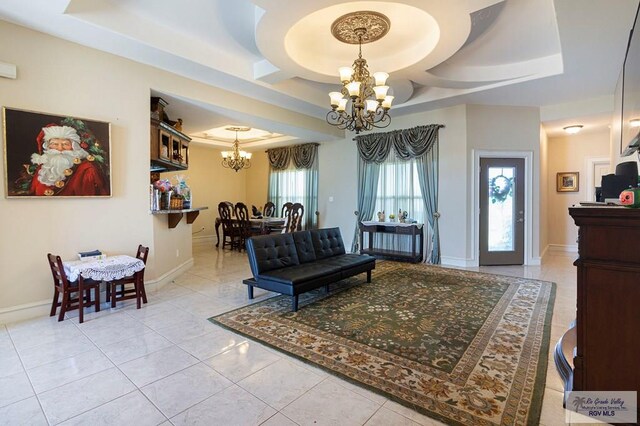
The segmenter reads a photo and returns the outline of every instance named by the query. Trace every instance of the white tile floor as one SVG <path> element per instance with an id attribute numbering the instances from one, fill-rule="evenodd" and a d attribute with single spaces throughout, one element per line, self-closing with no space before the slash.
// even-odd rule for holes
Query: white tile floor
<path id="1" fill-rule="evenodd" d="M 135 301 L 96 314 L 87 310 L 84 324 L 78 324 L 75 310 L 63 323 L 49 317 L 0 326 L 0 425 L 156 425 L 160 424 L 245 425 L 435 425 L 439 423 L 401 405 L 210 323 L 207 318 L 248 303 L 242 279 L 250 276 L 246 255 L 213 249 L 209 243 L 194 246 L 194 268 L 149 297 L 149 303 L 139 310 L 135 310 Z M 542 267 L 503 267 L 479 268 L 487 272 L 547 280 L 557 282 L 557 294 L 552 326 L 551 349 L 575 315 L 575 272 L 571 256 L 557 255 L 549 258 Z M 562 405 L 562 387 L 550 354 L 541 425 L 564 425 Z M 256 302 L 270 297 L 272 293 L 256 290 Z"/>

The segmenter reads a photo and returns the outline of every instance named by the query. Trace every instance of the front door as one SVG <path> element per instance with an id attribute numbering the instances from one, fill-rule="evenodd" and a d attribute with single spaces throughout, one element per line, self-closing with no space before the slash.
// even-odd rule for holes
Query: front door
<path id="1" fill-rule="evenodd" d="M 524 163 L 524 158 L 480 158 L 480 232 L 479 265 L 522 265 L 524 261 Z"/>

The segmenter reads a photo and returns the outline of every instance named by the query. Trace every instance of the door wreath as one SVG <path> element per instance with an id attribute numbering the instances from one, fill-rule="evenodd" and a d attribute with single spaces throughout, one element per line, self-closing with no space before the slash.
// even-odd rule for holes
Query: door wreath
<path id="1" fill-rule="evenodd" d="M 513 179 L 507 177 L 503 175 L 498 175 L 491 179 L 489 186 L 489 191 L 492 203 L 503 202 L 508 198 L 512 191 L 513 183 Z"/>

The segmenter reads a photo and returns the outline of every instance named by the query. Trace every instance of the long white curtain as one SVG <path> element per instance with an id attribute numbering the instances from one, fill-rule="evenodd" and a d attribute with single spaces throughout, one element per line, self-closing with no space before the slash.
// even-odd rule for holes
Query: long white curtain
<path id="1" fill-rule="evenodd" d="M 317 197 L 318 171 L 316 166 L 308 169 L 296 169 L 292 162 L 287 168 L 282 170 L 277 170 L 271 167 L 269 176 L 268 199 L 276 205 L 276 215 L 280 215 L 282 207 L 286 202 L 301 203 L 304 207 L 303 225 L 305 229 L 311 229 L 317 227 L 317 217 L 315 213 L 317 209 Z"/>
<path id="2" fill-rule="evenodd" d="M 425 212 L 425 206 L 417 171 L 418 163 L 417 159 L 400 160 L 392 149 L 385 161 L 379 165 L 380 169 L 374 209 L 376 213 L 384 211 L 387 221 L 389 221 L 389 215 L 394 214 L 398 222 L 400 211 L 407 211 L 408 218 L 424 224 L 424 259 L 430 259 L 431 253 L 431 230 Z M 411 238 L 405 235 L 377 234 L 375 245 L 382 248 L 403 251 L 411 251 Z M 377 220 L 378 216 L 374 215 L 373 220 Z"/>

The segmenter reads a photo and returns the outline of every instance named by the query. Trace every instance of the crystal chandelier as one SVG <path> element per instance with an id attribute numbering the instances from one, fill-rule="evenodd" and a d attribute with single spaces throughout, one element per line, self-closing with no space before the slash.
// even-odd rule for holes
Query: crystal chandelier
<path id="1" fill-rule="evenodd" d="M 371 76 L 368 69 L 367 61 L 362 56 L 362 44 L 372 42 L 380 39 L 389 31 L 390 21 L 386 16 L 376 12 L 368 11 L 360 11 L 343 15 L 332 24 L 331 30 L 333 35 L 339 40 L 346 43 L 359 45 L 359 55 L 351 67 L 343 67 L 339 68 L 340 80 L 343 85 L 341 92 L 333 92 L 329 93 L 331 100 L 331 109 L 327 114 L 326 119 L 328 123 L 337 127 L 358 133 L 376 128 L 384 128 L 390 124 L 391 118 L 388 112 L 394 97 L 386 94 L 390 88 L 384 84 L 389 76 L 386 72 L 376 72 Z"/>
<path id="2" fill-rule="evenodd" d="M 233 169 L 237 172 L 242 169 L 250 168 L 251 165 L 250 160 L 253 154 L 239 150 L 238 132 L 245 132 L 252 129 L 248 127 L 227 127 L 226 130 L 237 132 L 236 133 L 232 151 L 222 151 L 222 165 L 227 168 Z"/>

